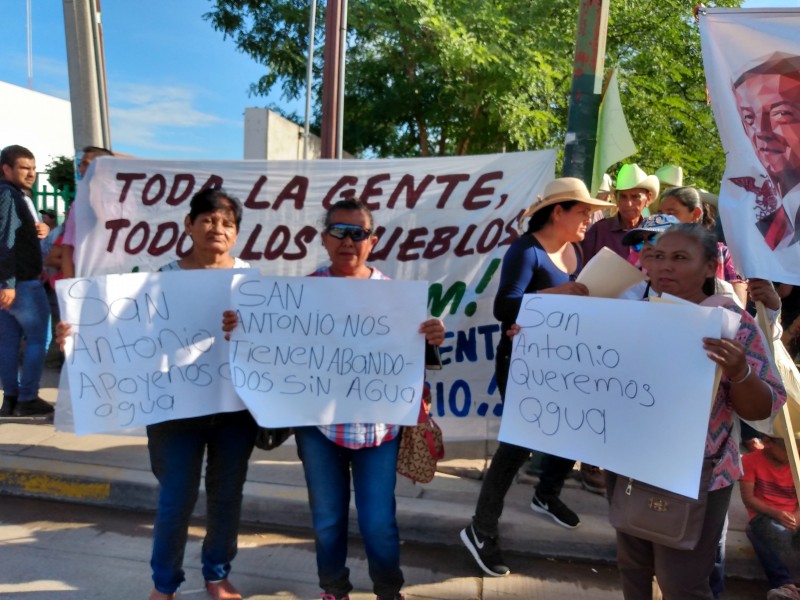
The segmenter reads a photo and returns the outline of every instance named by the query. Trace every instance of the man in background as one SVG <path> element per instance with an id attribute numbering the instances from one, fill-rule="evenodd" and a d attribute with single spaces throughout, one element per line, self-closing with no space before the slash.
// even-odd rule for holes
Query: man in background
<path id="1" fill-rule="evenodd" d="M 775 251 L 800 241 L 800 57 L 776 51 L 758 65 L 743 72 L 733 84 L 734 96 L 743 127 L 767 176 L 763 182 L 757 182 L 751 177 L 730 178 L 734 184 L 755 194 L 756 225 L 770 248 Z"/>
<path id="2" fill-rule="evenodd" d="M 32 186 L 36 176 L 35 156 L 26 148 L 14 144 L 0 151 L 0 166 L 2 173 L 0 184 L 0 379 L 4 393 L 0 416 L 26 416 L 49 415 L 53 413 L 53 407 L 38 396 L 46 349 L 45 344 L 49 313 L 47 297 L 40 279 L 43 268 L 41 250 L 34 217 L 27 203 L 24 191 Z M 19 356 L 23 338 L 25 342 L 21 372 L 19 366 Z"/>
<path id="3" fill-rule="evenodd" d="M 62 255 L 61 270 L 64 278 L 71 278 L 75 276 L 76 221 L 77 216 L 80 211 L 80 207 L 73 206 L 64 225 L 64 235 L 62 239 Z M 78 166 L 78 181 L 82 180 L 85 176 L 92 162 L 99 156 L 113 156 L 112 152 L 104 148 L 93 146 L 86 146 L 83 150 L 82 156 Z"/>

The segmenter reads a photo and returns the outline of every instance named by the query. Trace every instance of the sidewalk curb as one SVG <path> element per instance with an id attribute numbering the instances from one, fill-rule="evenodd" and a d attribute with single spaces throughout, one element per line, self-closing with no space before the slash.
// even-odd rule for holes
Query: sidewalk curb
<path id="1" fill-rule="evenodd" d="M 154 512 L 157 505 L 157 483 L 150 472 L 139 470 L 21 456 L 0 454 L 0 493 L 11 495 L 139 511 Z M 438 472 L 432 485 L 416 486 L 400 477 L 397 494 L 397 516 L 402 539 L 464 553 L 465 561 L 469 561 L 458 534 L 471 520 L 481 481 L 464 479 Z M 507 505 L 501 524 L 502 547 L 506 552 L 521 555 L 593 563 L 614 564 L 616 555 L 613 532 L 608 532 L 604 515 L 583 514 L 583 535 L 574 535 L 536 516 L 516 498 Z M 248 481 L 245 486 L 241 521 L 252 526 L 266 525 L 288 528 L 312 529 L 305 486 Z M 763 579 L 762 574 L 744 532 L 730 530 L 728 534 L 727 574 L 746 579 Z M 200 517 L 206 512 L 203 488 L 193 515 Z M 350 512 L 351 531 L 354 535 L 358 530 L 355 510 Z M 512 486 L 523 489 L 513 490 L 517 497 L 530 493 L 528 486 Z"/>

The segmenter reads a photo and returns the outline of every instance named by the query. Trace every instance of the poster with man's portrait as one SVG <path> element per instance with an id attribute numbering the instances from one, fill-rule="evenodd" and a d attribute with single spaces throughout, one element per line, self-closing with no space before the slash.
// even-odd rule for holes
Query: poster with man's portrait
<path id="1" fill-rule="evenodd" d="M 800 284 L 800 9 L 708 9 L 700 19 L 701 40 L 706 78 L 712 106 L 726 157 L 726 167 L 720 189 L 719 203 L 723 229 L 735 263 L 745 277 L 758 277 L 784 283 Z"/>

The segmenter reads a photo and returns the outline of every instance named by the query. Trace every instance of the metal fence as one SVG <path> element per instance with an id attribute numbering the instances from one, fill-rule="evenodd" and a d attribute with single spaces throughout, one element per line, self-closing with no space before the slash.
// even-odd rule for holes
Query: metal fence
<path id="1" fill-rule="evenodd" d="M 63 223 L 67 209 L 71 204 L 74 199 L 75 192 L 74 188 L 67 187 L 61 188 L 56 188 L 50 185 L 46 177 L 37 176 L 33 189 L 32 201 L 37 211 L 48 209 L 52 209 L 56 211 L 58 223 Z"/>

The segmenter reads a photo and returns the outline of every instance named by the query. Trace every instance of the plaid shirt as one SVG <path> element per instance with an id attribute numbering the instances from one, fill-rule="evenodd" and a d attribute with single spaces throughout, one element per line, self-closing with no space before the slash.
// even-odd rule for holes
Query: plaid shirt
<path id="1" fill-rule="evenodd" d="M 317 428 L 329 439 L 340 446 L 353 449 L 378 446 L 393 439 L 399 435 L 401 426 L 381 423 L 348 423 L 346 424 L 322 425 Z M 315 277 L 332 277 L 329 267 L 323 267 L 308 276 Z M 369 278 L 380 280 L 391 279 L 375 268 L 371 266 L 372 272 Z"/>

